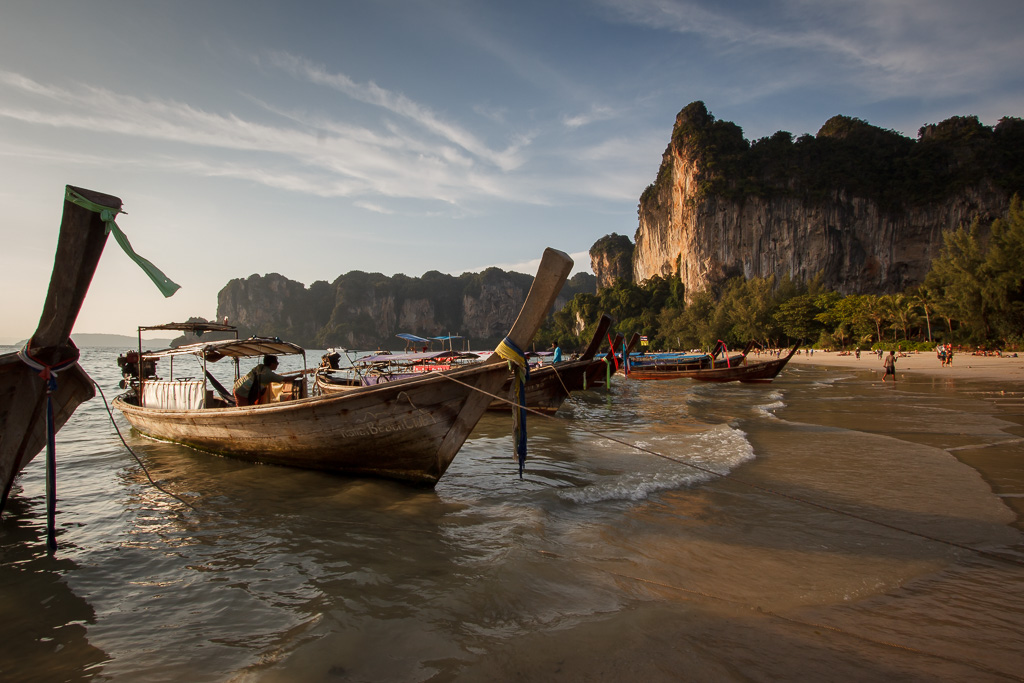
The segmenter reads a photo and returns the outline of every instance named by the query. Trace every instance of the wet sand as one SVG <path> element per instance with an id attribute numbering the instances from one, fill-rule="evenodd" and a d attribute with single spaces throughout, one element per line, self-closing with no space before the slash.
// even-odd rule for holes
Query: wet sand
<path id="1" fill-rule="evenodd" d="M 954 354 L 953 365 L 942 366 L 933 352 L 922 352 L 897 356 L 896 368 L 898 380 L 904 374 L 923 374 L 960 380 L 975 380 L 1013 386 L 1024 384 L 1024 354 L 1018 354 L 1018 357 L 976 356 L 969 353 Z M 880 381 L 883 373 L 882 362 L 877 355 L 869 352 L 862 352 L 859 359 L 854 355 L 841 355 L 837 352 L 814 351 L 813 355 L 803 350 L 791 359 L 790 364 L 817 365 L 871 371 L 877 374 Z"/>

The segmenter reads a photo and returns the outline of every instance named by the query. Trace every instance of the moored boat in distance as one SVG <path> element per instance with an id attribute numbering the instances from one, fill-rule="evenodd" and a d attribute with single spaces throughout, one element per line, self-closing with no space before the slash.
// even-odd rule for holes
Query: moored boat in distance
<path id="1" fill-rule="evenodd" d="M 643 380 L 664 380 L 688 377 L 695 371 L 721 368 L 728 369 L 742 365 L 755 343 L 750 340 L 741 353 L 730 355 L 722 342 L 718 342 L 712 353 L 696 354 L 668 353 L 636 354 L 629 356 L 629 376 L 634 379 Z"/>
<path id="2" fill-rule="evenodd" d="M 743 358 L 739 363 L 733 362 L 727 365 L 718 360 L 714 366 L 673 371 L 670 379 L 690 379 L 711 382 L 771 383 L 782 370 L 797 351 L 801 342 L 799 340 L 789 351 L 786 355 L 766 361 L 752 361 L 748 359 L 749 347 L 744 351 Z M 638 378 L 635 372 L 631 371 L 629 376 L 639 379 L 653 379 L 642 375 Z M 666 379 L 670 377 L 658 376 L 654 379 Z"/>
<path id="3" fill-rule="evenodd" d="M 799 340 L 785 356 L 765 361 L 752 361 L 746 360 L 739 365 L 727 368 L 714 368 L 694 371 L 686 377 L 694 380 L 713 382 L 726 382 L 737 381 L 743 383 L 770 383 L 782 370 L 797 351 L 801 342 Z"/>
<path id="4" fill-rule="evenodd" d="M 284 400 L 249 406 L 231 406 L 212 396 L 205 377 L 187 390 L 175 388 L 171 379 L 144 381 L 113 401 L 137 431 L 153 438 L 184 444 L 205 451 L 257 462 L 292 466 L 352 475 L 383 477 L 432 486 L 440 479 L 489 405 L 492 395 L 506 382 L 508 371 L 506 359 L 525 363 L 522 354 L 554 302 L 573 264 L 568 255 L 550 248 L 545 250 L 538 272 L 518 318 L 498 351 L 482 362 L 460 368 L 307 397 L 303 388 L 286 395 Z M 206 362 L 228 354 L 260 355 L 268 340 L 256 340 L 248 351 L 222 344 L 206 349 L 202 343 L 176 352 L 196 355 Z M 145 390 L 153 381 L 166 384 L 166 390 Z M 186 393 L 185 402 L 168 405 L 164 401 L 176 401 Z M 305 369 L 296 383 L 305 386 Z M 144 362 L 151 354 L 140 354 Z"/>

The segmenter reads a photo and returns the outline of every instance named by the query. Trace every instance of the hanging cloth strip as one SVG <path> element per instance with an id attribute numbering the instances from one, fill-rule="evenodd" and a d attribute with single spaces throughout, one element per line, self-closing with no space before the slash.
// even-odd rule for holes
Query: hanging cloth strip
<path id="1" fill-rule="evenodd" d="M 609 332 L 608 337 L 609 345 L 612 350 L 612 356 L 614 363 L 615 370 L 617 371 L 619 367 L 619 363 L 617 358 L 614 353 L 614 343 Z"/>
<path id="2" fill-rule="evenodd" d="M 93 212 L 100 213 L 101 220 L 105 221 L 107 234 L 113 233 L 116 240 L 126 254 L 137 263 L 166 297 L 171 297 L 181 286 L 172 281 L 152 263 L 135 252 L 126 236 L 116 223 L 114 219 L 118 213 L 126 213 L 119 209 L 115 209 L 97 204 L 68 188 L 66 192 L 66 200 Z"/>
<path id="3" fill-rule="evenodd" d="M 726 343 L 722 340 L 718 340 L 718 344 L 720 344 L 722 349 L 724 352 L 724 356 L 727 363 L 727 367 L 731 367 L 731 363 L 730 361 L 729 354 Z"/>
<path id="4" fill-rule="evenodd" d="M 519 467 L 519 475 L 522 480 L 527 451 L 526 406 L 525 382 L 529 379 L 529 366 L 526 360 L 525 353 L 515 345 L 512 341 L 505 337 L 495 350 L 496 354 L 507 361 L 510 369 L 514 374 L 511 390 L 511 397 L 513 404 L 515 451 Z"/>
<path id="5" fill-rule="evenodd" d="M 75 364 L 79 358 L 78 349 L 69 342 L 70 347 L 74 350 L 74 357 L 52 365 L 46 365 L 31 356 L 30 340 L 25 347 L 17 352 L 18 357 L 28 366 L 38 371 L 40 376 L 46 383 L 46 427 L 47 431 L 46 482 L 47 504 L 47 545 L 50 552 L 56 551 L 55 524 L 56 500 L 55 424 L 52 395 L 57 389 L 57 373 Z"/>

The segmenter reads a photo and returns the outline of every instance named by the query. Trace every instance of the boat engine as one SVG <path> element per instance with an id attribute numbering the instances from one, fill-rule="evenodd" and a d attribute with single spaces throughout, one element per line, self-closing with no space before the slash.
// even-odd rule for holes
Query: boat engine
<path id="1" fill-rule="evenodd" d="M 119 388 L 124 389 L 129 388 L 133 382 L 137 382 L 139 378 L 140 365 L 138 352 L 134 350 L 130 350 L 124 354 L 119 355 L 117 362 L 122 371 L 122 379 L 119 383 Z M 145 379 L 156 379 L 156 359 L 146 359 L 141 364 Z"/>

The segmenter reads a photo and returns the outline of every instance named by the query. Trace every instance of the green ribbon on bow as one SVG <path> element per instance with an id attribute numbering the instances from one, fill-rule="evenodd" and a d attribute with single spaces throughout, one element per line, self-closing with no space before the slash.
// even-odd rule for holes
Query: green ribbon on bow
<path id="1" fill-rule="evenodd" d="M 181 286 L 172 281 L 152 263 L 135 252 L 126 236 L 116 223 L 114 219 L 118 213 L 126 213 L 119 209 L 115 209 L 94 203 L 67 187 L 66 192 L 66 200 L 93 212 L 99 213 L 106 226 L 106 234 L 113 233 L 116 240 L 123 250 L 149 277 L 165 297 L 171 297 Z"/>

